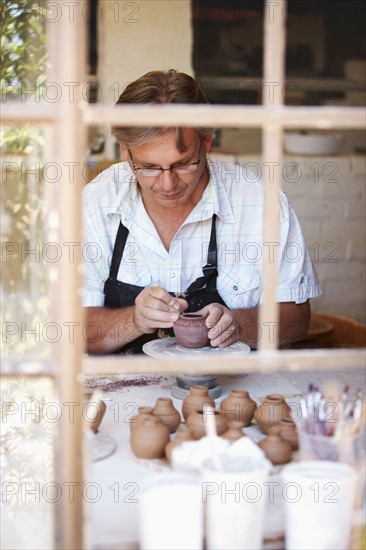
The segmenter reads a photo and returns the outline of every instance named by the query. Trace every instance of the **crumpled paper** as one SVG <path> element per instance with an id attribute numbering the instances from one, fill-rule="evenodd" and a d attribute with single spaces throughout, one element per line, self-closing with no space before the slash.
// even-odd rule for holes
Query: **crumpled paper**
<path id="1" fill-rule="evenodd" d="M 188 472 L 200 473 L 208 465 L 214 469 L 219 470 L 228 468 L 233 469 L 236 463 L 241 471 L 252 470 L 265 467 L 271 470 L 272 464 L 265 456 L 264 452 L 248 437 L 243 437 L 232 443 L 225 439 L 220 437 L 209 437 L 207 436 L 195 441 L 186 441 L 173 449 L 171 463 L 173 469 Z"/>

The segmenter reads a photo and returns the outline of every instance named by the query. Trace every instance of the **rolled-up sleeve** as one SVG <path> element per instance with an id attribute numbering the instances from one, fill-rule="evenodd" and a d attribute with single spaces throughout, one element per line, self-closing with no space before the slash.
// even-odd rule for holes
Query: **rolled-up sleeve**
<path id="1" fill-rule="evenodd" d="M 280 302 L 291 302 L 302 303 L 307 301 L 308 299 L 316 297 L 322 294 L 322 290 L 306 243 L 297 217 L 285 194 L 281 193 L 280 208 L 280 239 L 279 270 L 277 290 L 277 300 Z"/>

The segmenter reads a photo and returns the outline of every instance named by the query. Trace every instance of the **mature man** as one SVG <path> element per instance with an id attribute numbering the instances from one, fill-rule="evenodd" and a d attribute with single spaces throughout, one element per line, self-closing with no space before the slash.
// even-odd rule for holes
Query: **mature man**
<path id="1" fill-rule="evenodd" d="M 280 258 L 277 299 L 280 304 L 280 342 L 299 339 L 306 333 L 310 315 L 309 299 L 320 294 L 321 290 L 297 218 L 283 193 L 280 198 L 280 243 L 263 243 L 263 186 L 260 181 L 248 181 L 241 169 L 227 169 L 226 163 L 215 163 L 207 157 L 212 144 L 212 128 L 169 128 L 113 127 L 113 133 L 120 144 L 123 162 L 111 167 L 85 187 L 83 209 L 85 242 L 94 244 L 98 252 L 95 258 L 85 262 L 84 292 L 83 297 L 88 325 L 96 330 L 89 330 L 88 352 L 93 353 L 124 351 L 140 351 L 143 343 L 167 332 L 183 311 L 200 311 L 208 314 L 207 323 L 211 346 L 228 346 L 239 339 L 255 348 L 260 334 L 258 327 L 258 309 L 262 287 L 261 269 L 264 255 L 278 245 Z M 118 100 L 119 104 L 162 104 L 173 103 L 196 104 L 208 103 L 205 96 L 193 79 L 186 74 L 171 70 L 150 72 L 128 85 Z"/>

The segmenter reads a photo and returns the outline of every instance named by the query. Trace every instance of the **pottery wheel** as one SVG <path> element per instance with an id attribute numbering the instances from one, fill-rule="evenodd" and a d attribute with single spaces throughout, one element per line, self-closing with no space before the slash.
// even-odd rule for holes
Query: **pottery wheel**
<path id="1" fill-rule="evenodd" d="M 199 355 L 205 353 L 228 355 L 244 356 L 250 353 L 250 348 L 247 344 L 240 342 L 235 342 L 229 346 L 221 348 L 214 348 L 210 346 L 206 346 L 202 348 L 186 348 L 178 344 L 175 337 L 153 340 L 143 345 L 143 352 L 150 356 L 158 358 L 165 356 Z M 184 399 L 189 392 L 189 388 L 193 385 L 206 385 L 209 389 L 209 395 L 214 399 L 220 397 L 222 390 L 220 386 L 216 384 L 216 377 L 211 375 L 201 375 L 197 373 L 190 375 L 178 374 L 176 383 L 172 386 L 172 396 L 178 399 Z"/>
<path id="2" fill-rule="evenodd" d="M 189 389 L 185 389 L 181 388 L 176 384 L 178 383 L 174 383 L 172 387 L 171 395 L 175 398 L 182 400 L 189 394 Z M 212 396 L 212 399 L 216 399 L 221 396 L 222 392 L 222 390 L 221 386 L 215 384 L 214 388 L 210 389 L 208 393 L 211 398 Z M 195 385 L 204 385 L 197 382 L 196 381 Z"/>
<path id="3" fill-rule="evenodd" d="M 222 389 L 217 383 L 216 376 L 212 375 L 203 375 L 197 374 L 193 375 L 189 375 L 181 373 L 176 377 L 176 381 L 172 387 L 172 396 L 178 399 L 184 399 L 188 394 L 190 390 L 191 386 L 197 385 L 204 386 L 208 387 L 209 391 L 209 396 L 215 399 L 219 397 L 222 393 Z"/>

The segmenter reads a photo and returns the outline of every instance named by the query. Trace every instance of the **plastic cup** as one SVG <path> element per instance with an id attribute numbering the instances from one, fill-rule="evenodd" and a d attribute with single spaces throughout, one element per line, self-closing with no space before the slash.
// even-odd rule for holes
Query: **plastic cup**
<path id="1" fill-rule="evenodd" d="M 203 507 L 200 481 L 198 477 L 189 474 L 173 473 L 156 474 L 149 479 L 141 491 L 139 502 L 139 518 L 140 550 L 202 550 L 204 533 L 203 524 Z"/>
<path id="2" fill-rule="evenodd" d="M 264 517 L 266 502 L 266 488 L 264 484 L 267 479 L 271 465 L 267 460 L 256 459 L 249 464 L 247 460 L 240 460 L 236 457 L 229 460 L 220 459 L 219 465 L 206 465 L 202 472 L 202 497 L 205 505 L 206 529 L 206 550 L 221 550 L 225 548 L 245 550 L 258 550 L 262 548 L 264 528 Z"/>
<path id="3" fill-rule="evenodd" d="M 299 455 L 301 460 L 323 460 L 341 462 L 356 466 L 362 459 L 362 450 L 364 450 L 364 443 L 362 440 L 363 433 L 351 434 L 345 434 L 338 438 L 334 436 L 327 436 L 315 434 L 310 434 L 302 429 L 298 429 L 299 445 Z"/>
<path id="4" fill-rule="evenodd" d="M 356 481 L 357 475 L 353 468 L 348 465 L 339 462 L 323 461 L 304 461 L 285 466 L 281 473 L 283 483 L 282 492 L 285 506 L 286 526 L 286 549 L 297 550 L 308 550 L 312 548 L 319 550 L 345 550 L 349 545 L 355 500 Z"/>

